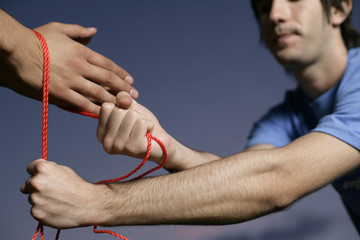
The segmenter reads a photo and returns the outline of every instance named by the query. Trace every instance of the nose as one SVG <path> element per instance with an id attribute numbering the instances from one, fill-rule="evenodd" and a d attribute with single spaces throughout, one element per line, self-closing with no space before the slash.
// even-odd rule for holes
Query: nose
<path id="1" fill-rule="evenodd" d="M 288 0 L 273 0 L 269 17 L 271 21 L 275 23 L 284 22 L 288 20 L 290 15 L 290 9 L 288 5 Z"/>

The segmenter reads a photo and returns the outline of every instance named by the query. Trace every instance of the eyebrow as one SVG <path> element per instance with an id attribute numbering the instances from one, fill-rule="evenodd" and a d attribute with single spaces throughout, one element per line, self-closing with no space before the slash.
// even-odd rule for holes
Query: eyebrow
<path id="1" fill-rule="evenodd" d="M 265 0 L 253 0 L 253 2 L 255 5 L 261 3 L 265 2 L 266 1 L 268 0 Z M 271 2 L 270 0 L 267 1 L 270 1 Z"/>

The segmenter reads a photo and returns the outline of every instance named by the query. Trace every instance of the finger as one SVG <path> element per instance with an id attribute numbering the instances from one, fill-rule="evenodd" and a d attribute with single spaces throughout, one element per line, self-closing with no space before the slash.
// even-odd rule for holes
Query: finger
<path id="1" fill-rule="evenodd" d="M 32 182 L 34 178 L 35 177 L 29 177 L 21 187 L 20 189 L 22 193 L 26 194 L 30 194 L 35 192 L 35 188 L 33 186 Z"/>
<path id="2" fill-rule="evenodd" d="M 132 84 L 133 79 L 128 72 L 109 59 L 98 53 L 88 48 L 86 53 L 87 61 L 91 64 L 95 65 L 102 68 L 113 72 L 121 78 L 125 80 L 126 77 L 129 76 L 126 81 L 131 82 Z"/>
<path id="3" fill-rule="evenodd" d="M 29 194 L 31 192 L 28 186 L 29 186 L 29 182 L 30 182 L 32 177 L 31 177 L 27 179 L 24 184 L 20 187 L 20 191 L 25 194 Z"/>
<path id="4" fill-rule="evenodd" d="M 116 105 L 120 108 L 127 109 L 133 107 L 137 102 L 131 97 L 129 93 L 122 91 L 118 93 L 116 97 Z"/>
<path id="5" fill-rule="evenodd" d="M 125 149 L 127 142 L 128 144 L 130 134 L 133 130 L 135 124 L 139 116 L 137 112 L 130 110 L 125 115 L 116 135 L 115 134 L 114 145 L 115 149 L 116 147 L 116 152 L 113 153 L 122 153 Z"/>
<path id="6" fill-rule="evenodd" d="M 122 124 L 126 111 L 123 110 L 116 107 L 115 106 L 109 117 L 108 121 L 106 125 L 106 132 L 104 137 L 103 144 L 104 150 L 108 153 L 113 153 L 113 149 L 115 138 L 117 134 L 121 124 Z"/>
<path id="7" fill-rule="evenodd" d="M 131 85 L 134 81 L 132 76 L 125 70 L 119 66 L 109 59 L 95 52 L 90 49 L 87 49 L 87 60 L 89 63 L 114 73 L 129 85 Z M 120 85 L 122 84 L 121 81 L 115 81 L 117 82 L 113 82 L 108 86 L 110 87 L 114 90 L 118 91 L 123 90 L 130 92 L 131 89 L 136 90 L 130 86 L 125 86 L 129 88 L 128 89 L 124 89 L 124 87 Z M 134 90 L 132 97 L 136 99 L 138 96 L 138 92 Z"/>
<path id="8" fill-rule="evenodd" d="M 87 38 L 91 37 L 95 35 L 97 31 L 97 29 L 93 27 L 89 27 L 87 28 L 80 25 L 74 24 L 67 24 L 55 22 L 51 23 L 54 27 L 68 36 L 68 37 L 73 38 Z"/>
<path id="9" fill-rule="evenodd" d="M 116 101 L 116 97 L 108 91 L 102 86 L 95 83 L 86 79 L 82 79 L 81 81 L 78 81 L 78 83 L 72 87 L 73 90 L 81 94 L 86 97 L 93 102 L 103 104 L 101 103 L 108 102 L 115 103 Z"/>
<path id="10" fill-rule="evenodd" d="M 37 164 L 44 162 L 46 162 L 46 160 L 42 159 L 38 159 L 30 163 L 27 167 L 27 171 L 31 176 L 35 175 L 38 171 L 39 170 L 38 166 L 40 166 Z"/>
<path id="11" fill-rule="evenodd" d="M 56 92 L 51 95 L 54 95 L 50 97 L 50 102 L 55 104 L 61 108 L 72 111 L 83 111 L 95 114 L 99 114 L 100 109 L 99 105 L 93 102 L 88 98 L 77 92 L 73 90 L 67 90 L 69 91 L 61 92 L 62 93 L 60 96 L 60 92 Z M 54 102 L 52 99 L 55 99 L 55 98 L 63 100 Z"/>
<path id="12" fill-rule="evenodd" d="M 132 131 L 130 134 L 129 139 L 130 142 L 137 143 L 139 149 L 136 150 L 135 154 L 144 153 L 146 150 L 147 144 L 146 135 L 153 127 L 153 125 L 151 121 L 143 119 L 137 120 Z M 144 156 L 140 156 L 138 157 L 142 157 Z"/>
<path id="13" fill-rule="evenodd" d="M 132 87 L 131 85 L 118 75 L 112 71 L 99 66 L 91 65 L 85 70 L 83 75 L 85 78 L 97 83 L 105 86 L 116 92 L 122 91 L 131 92 L 133 98 L 137 98 L 139 94 L 138 94 L 137 90 Z"/>
<path id="14" fill-rule="evenodd" d="M 32 200 L 33 198 L 32 199 L 32 194 L 29 194 L 28 198 L 28 202 L 32 205 L 34 205 L 34 201 Z"/>
<path id="15" fill-rule="evenodd" d="M 107 123 L 112 112 L 115 107 L 115 105 L 111 103 L 104 103 L 101 107 L 99 115 L 99 120 L 97 130 L 97 136 L 100 143 L 103 143 L 106 131 L 106 129 Z"/>

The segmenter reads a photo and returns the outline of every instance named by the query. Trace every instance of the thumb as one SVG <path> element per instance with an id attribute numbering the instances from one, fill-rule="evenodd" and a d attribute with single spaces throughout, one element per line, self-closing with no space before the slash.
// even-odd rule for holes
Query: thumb
<path id="1" fill-rule="evenodd" d="M 116 103 L 117 107 L 124 109 L 128 109 L 133 107 L 136 103 L 136 102 L 130 95 L 130 94 L 124 91 L 122 91 L 118 93 L 116 97 Z"/>
<path id="2" fill-rule="evenodd" d="M 98 30 L 94 27 L 89 27 L 87 28 L 80 25 L 74 24 L 68 24 L 58 23 L 57 25 L 57 29 L 62 32 L 69 37 L 73 39 L 80 39 L 89 38 L 95 35 L 97 31 Z"/>

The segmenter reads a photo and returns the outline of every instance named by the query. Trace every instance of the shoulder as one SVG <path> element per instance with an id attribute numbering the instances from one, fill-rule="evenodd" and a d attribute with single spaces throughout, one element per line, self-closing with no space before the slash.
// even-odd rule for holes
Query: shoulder
<path id="1" fill-rule="evenodd" d="M 289 143 L 294 137 L 294 124 L 300 121 L 295 120 L 298 119 L 297 115 L 301 112 L 298 109 L 299 104 L 298 103 L 301 98 L 299 90 L 290 90 L 286 92 L 283 102 L 280 103 L 269 109 L 267 113 L 262 116 L 259 120 L 254 123 L 253 127 L 250 132 L 247 143 L 246 148 L 259 144 L 269 144 L 276 147 L 280 147 L 285 145 Z"/>
<path id="2" fill-rule="evenodd" d="M 356 49 L 351 49 L 348 54 L 348 62 L 340 84 L 339 91 L 353 87 L 360 88 L 360 80 L 359 82 L 360 76 L 360 48 L 354 48 Z"/>
<path id="3" fill-rule="evenodd" d="M 360 132 L 357 130 L 360 129 L 360 88 L 360 49 L 358 48 L 349 51 L 348 58 L 348 64 L 338 88 L 335 99 L 334 108 L 332 113 L 323 117 L 317 126 L 314 131 L 324 132 L 336 137 L 358 149 L 360 149 Z"/>

